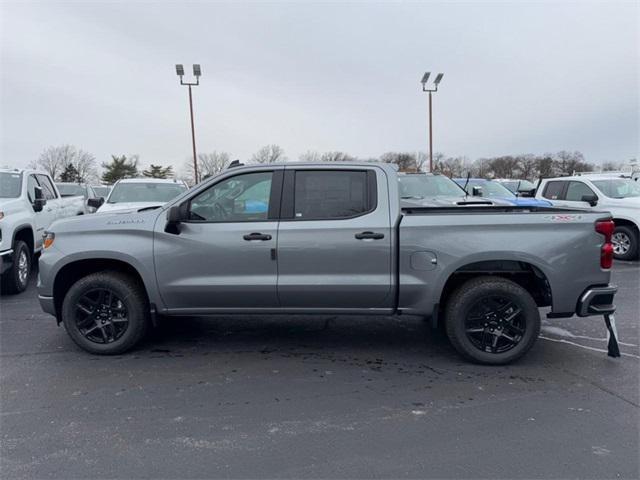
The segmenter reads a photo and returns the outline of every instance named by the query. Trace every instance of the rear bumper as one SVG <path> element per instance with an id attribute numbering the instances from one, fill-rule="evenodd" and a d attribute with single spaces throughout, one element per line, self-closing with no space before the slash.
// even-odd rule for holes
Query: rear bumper
<path id="1" fill-rule="evenodd" d="M 576 311 L 576 315 L 583 317 L 593 315 L 599 315 L 614 313 L 616 308 L 613 303 L 615 294 L 616 294 L 618 288 L 614 285 L 606 285 L 608 286 L 591 287 L 585 290 L 578 300 Z"/>

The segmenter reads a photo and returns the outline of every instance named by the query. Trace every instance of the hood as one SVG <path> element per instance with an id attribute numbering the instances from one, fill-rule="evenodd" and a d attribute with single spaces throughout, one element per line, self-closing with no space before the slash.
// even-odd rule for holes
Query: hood
<path id="1" fill-rule="evenodd" d="M 17 211 L 23 207 L 24 203 L 20 198 L 0 198 L 0 209 L 6 216 L 12 212 Z"/>
<path id="2" fill-rule="evenodd" d="M 121 211 L 136 211 L 143 208 L 152 207 L 156 206 L 157 208 L 165 204 L 162 202 L 123 202 L 121 203 L 105 203 L 95 212 L 98 213 L 110 212 Z"/>
<path id="3" fill-rule="evenodd" d="M 440 207 L 486 205 L 492 205 L 499 204 L 486 198 L 460 195 L 462 196 L 440 196 L 428 198 L 418 198 L 420 197 L 405 198 L 401 199 L 401 206 L 406 207 Z"/>
<path id="4" fill-rule="evenodd" d="M 61 219 L 54 221 L 48 230 L 52 231 L 57 234 L 64 233 L 80 234 L 85 233 L 95 233 L 120 230 L 145 230 L 152 229 L 156 219 L 161 210 L 157 208 L 140 211 L 139 208 L 126 211 L 115 211 L 97 215 L 97 214 L 74 216 Z"/>

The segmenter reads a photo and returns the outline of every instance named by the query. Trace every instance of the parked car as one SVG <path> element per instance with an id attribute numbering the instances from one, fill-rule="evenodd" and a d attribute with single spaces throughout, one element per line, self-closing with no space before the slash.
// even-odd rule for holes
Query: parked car
<path id="1" fill-rule="evenodd" d="M 608 213 L 540 207 L 494 206 L 401 207 L 397 173 L 390 165 L 366 163 L 297 163 L 239 166 L 202 182 L 161 208 L 88 216 L 81 222 L 68 219 L 54 223 L 46 234 L 47 247 L 40 261 L 39 299 L 43 309 L 64 324 L 69 335 L 81 348 L 96 354 L 119 354 L 134 347 L 158 315 L 173 316 L 241 313 L 390 315 L 404 313 L 430 317 L 434 323 L 443 321 L 453 346 L 467 359 L 488 364 L 505 364 L 518 358 L 532 347 L 541 329 L 539 307 L 551 306 L 550 317 L 611 313 L 616 287 L 609 285 L 612 253 L 610 238 L 614 226 Z"/>
<path id="2" fill-rule="evenodd" d="M 111 190 L 111 186 L 105 185 L 93 185 L 90 187 L 92 187 L 97 197 L 107 198 Z"/>
<path id="3" fill-rule="evenodd" d="M 501 183 L 492 180 L 473 178 L 468 179 L 463 178 L 452 179 L 469 194 L 474 194 L 474 186 L 478 188 L 475 191 L 480 195 L 491 200 L 497 200 L 520 206 L 549 206 L 553 205 L 549 201 L 526 197 L 520 197 L 508 189 Z"/>
<path id="4" fill-rule="evenodd" d="M 59 182 L 55 184 L 63 198 L 78 196 L 83 196 L 85 207 L 85 213 L 94 213 L 97 209 L 88 204 L 88 199 L 96 199 L 101 197 L 94 190 L 92 186 L 82 183 Z"/>
<path id="5" fill-rule="evenodd" d="M 487 198 L 483 198 L 477 195 L 473 196 L 469 196 L 465 190 L 448 177 L 439 174 L 423 173 L 398 173 L 399 190 L 401 202 L 404 206 L 457 206 L 492 205 L 497 203 Z M 506 204 L 508 203 L 498 201 L 497 204 Z"/>
<path id="6" fill-rule="evenodd" d="M 112 188 L 105 202 L 90 202 L 94 206 L 98 206 L 97 212 L 100 213 L 137 208 L 144 208 L 156 206 L 160 206 L 173 199 L 184 192 L 188 189 L 187 185 L 182 181 L 167 179 L 143 178 L 136 178 L 132 179 L 125 179 L 117 181 Z"/>
<path id="7" fill-rule="evenodd" d="M 41 251 L 43 242 L 42 234 L 54 220 L 70 216 L 83 215 L 85 211 L 83 198 L 78 196 L 63 199 L 48 173 L 24 169 L 9 170 L 0 168 L 0 257 L 2 261 L 0 268 L 2 289 L 10 293 L 19 293 L 26 289 L 32 269 L 33 256 Z"/>
<path id="8" fill-rule="evenodd" d="M 611 211 L 615 224 L 615 229 L 612 240 L 616 259 L 625 260 L 632 260 L 638 258 L 640 233 L 640 184 L 629 177 L 623 176 L 612 176 L 605 173 L 600 175 L 585 175 L 547 179 L 543 179 L 536 194 L 536 198 L 545 199 L 558 206 L 572 208 L 596 209 L 600 211 Z"/>
<path id="9" fill-rule="evenodd" d="M 503 185 L 513 193 L 521 197 L 535 197 L 536 185 L 530 181 L 525 179 L 494 179 L 493 181 L 497 182 Z"/>

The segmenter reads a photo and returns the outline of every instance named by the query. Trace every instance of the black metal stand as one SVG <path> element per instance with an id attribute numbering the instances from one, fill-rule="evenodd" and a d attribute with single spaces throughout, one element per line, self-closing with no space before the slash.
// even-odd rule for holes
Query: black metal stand
<path id="1" fill-rule="evenodd" d="M 614 314 L 605 314 L 604 318 L 607 329 L 607 344 L 608 356 L 616 358 L 621 356 L 619 347 L 617 339 L 617 333 L 615 323 L 615 319 Z"/>

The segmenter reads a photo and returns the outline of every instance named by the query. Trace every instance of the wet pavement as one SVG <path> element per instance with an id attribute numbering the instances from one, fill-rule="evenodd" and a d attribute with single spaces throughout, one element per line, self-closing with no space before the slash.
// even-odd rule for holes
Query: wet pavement
<path id="1" fill-rule="evenodd" d="M 332 316 L 183 318 L 163 325 L 135 352 L 117 357 L 92 356 L 79 350 L 50 316 L 41 313 L 33 286 L 21 295 L 0 297 L 0 469 L 3 478 L 110 478 L 297 477 L 566 478 L 639 478 L 640 372 L 640 267 L 637 263 L 617 263 L 612 281 L 619 285 L 617 323 L 623 358 L 607 358 L 604 322 L 599 317 L 544 320 L 542 337 L 524 359 L 508 367 L 486 367 L 466 363 L 457 356 L 444 337 L 418 318 L 336 317 Z"/>

